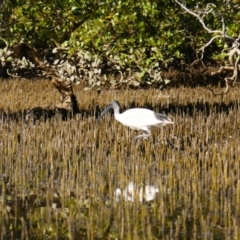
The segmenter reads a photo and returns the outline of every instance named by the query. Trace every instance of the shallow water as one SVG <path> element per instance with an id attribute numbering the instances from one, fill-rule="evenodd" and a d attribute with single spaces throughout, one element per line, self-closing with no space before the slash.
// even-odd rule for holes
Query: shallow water
<path id="1" fill-rule="evenodd" d="M 99 95 L 74 89 L 81 109 L 86 113 L 64 122 L 59 119 L 28 125 L 22 121 L 11 119 L 0 121 L 0 178 L 1 184 L 0 233 L 2 239 L 236 239 L 240 238 L 239 220 L 240 208 L 240 159 L 239 134 L 240 130 L 238 88 L 234 88 L 223 98 L 213 97 L 209 91 L 203 88 L 178 88 L 161 91 L 153 90 L 102 91 Z M 134 144 L 132 140 L 139 133 L 125 127 L 114 120 L 110 113 L 98 124 L 96 120 L 97 115 L 112 99 L 117 99 L 124 110 L 133 107 L 147 107 L 155 111 L 164 112 L 173 118 L 175 125 L 162 128 L 152 128 L 152 135 L 148 140 L 142 140 Z M 38 99 L 40 106 L 57 98 L 57 96 L 47 97 L 49 93 L 44 82 L 32 83 L 27 92 L 29 101 L 22 101 L 20 107 L 21 96 L 14 94 L 16 90 L 11 83 L 4 82 L 4 88 L 9 89 L 8 94 L 4 93 L 5 99 L 14 97 L 14 101 L 2 103 L 1 109 L 5 112 L 10 108 L 12 113 L 29 108 L 29 102 L 34 103 L 30 92 L 45 89 Z M 141 188 L 148 183 L 159 188 L 153 201 L 140 201 L 136 197 L 132 203 L 121 198 L 117 202 L 113 193 L 118 187 L 123 191 L 131 180 Z"/>

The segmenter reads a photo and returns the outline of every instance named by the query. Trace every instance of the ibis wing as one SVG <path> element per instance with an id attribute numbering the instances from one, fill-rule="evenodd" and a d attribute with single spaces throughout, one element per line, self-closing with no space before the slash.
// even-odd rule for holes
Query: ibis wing
<path id="1" fill-rule="evenodd" d="M 144 127 L 148 127 L 156 125 L 167 124 L 172 123 L 171 119 L 169 118 L 165 115 L 156 113 L 148 109 L 140 108 L 134 108 L 128 110 L 121 114 L 115 116 L 118 121 L 127 126 L 133 129 L 140 129 Z"/>
<path id="2" fill-rule="evenodd" d="M 174 123 L 173 120 L 164 114 L 159 113 L 155 113 L 156 118 L 160 121 L 161 121 L 162 126 L 163 125 L 172 124 Z"/>

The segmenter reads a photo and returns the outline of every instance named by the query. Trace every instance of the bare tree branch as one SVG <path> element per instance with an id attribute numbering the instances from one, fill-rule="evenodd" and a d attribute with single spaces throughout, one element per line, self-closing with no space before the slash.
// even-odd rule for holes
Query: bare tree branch
<path id="1" fill-rule="evenodd" d="M 8 49 L 9 47 L 9 45 L 7 41 L 1 37 L 0 36 L 0 40 L 1 40 L 5 43 L 6 47 L 4 48 Z"/>
<path id="2" fill-rule="evenodd" d="M 222 95 L 226 94 L 229 90 L 229 83 L 231 83 L 231 87 L 233 87 L 237 85 L 238 72 L 240 69 L 239 63 L 240 59 L 240 53 L 239 44 L 238 44 L 230 51 L 229 56 L 229 61 L 231 65 L 232 66 L 222 66 L 218 71 L 214 72 L 211 73 L 211 75 L 219 74 L 225 70 L 231 70 L 233 71 L 233 75 L 230 77 L 226 77 L 224 78 L 225 82 L 225 87 L 226 85 L 225 91 L 224 91 L 221 93 L 216 93 L 209 87 L 207 87 L 212 93 L 214 96 L 218 95 Z M 234 55 L 237 55 L 237 58 L 234 64 Z"/>
<path id="3" fill-rule="evenodd" d="M 205 67 L 204 63 L 202 61 L 204 56 L 205 48 L 209 46 L 214 40 L 218 38 L 222 38 L 222 36 L 220 35 L 219 35 L 212 37 L 209 41 L 209 42 L 204 45 L 204 46 L 199 49 L 201 52 L 200 58 L 199 58 L 193 62 L 190 66 L 192 66 L 196 63 L 200 61 L 201 61 L 204 67 Z"/>
<path id="4" fill-rule="evenodd" d="M 201 12 L 198 14 L 197 14 L 194 12 L 190 10 L 184 5 L 177 0 L 174 1 L 179 4 L 183 9 L 191 15 L 192 15 L 198 19 L 202 25 L 205 30 L 209 33 L 215 33 L 222 34 L 223 32 L 224 31 L 216 30 L 212 30 L 208 28 L 205 24 L 203 20 L 204 17 L 210 13 L 212 13 L 213 9 L 214 8 L 209 8 L 215 6 L 214 4 L 207 4 L 205 11 L 202 13 L 204 13 L 202 17 L 199 15 L 203 12 Z M 224 30 L 225 32 L 225 29 Z"/>
<path id="5" fill-rule="evenodd" d="M 206 43 L 206 44 L 199 49 L 201 53 L 200 57 L 191 64 L 191 66 L 196 63 L 200 61 L 204 66 L 203 59 L 204 53 L 206 48 L 216 39 L 219 38 L 228 39 L 233 41 L 233 45 L 229 53 L 229 60 L 230 66 L 221 66 L 216 72 L 212 72 L 211 75 L 215 75 L 220 73 L 224 71 L 225 70 L 229 70 L 233 71 L 233 75 L 230 77 L 226 77 L 224 78 L 225 82 L 225 89 L 223 92 L 217 93 L 212 90 L 208 85 L 207 89 L 211 91 L 214 96 L 219 95 L 225 95 L 229 90 L 229 82 L 233 88 L 236 84 L 236 83 L 238 76 L 238 72 L 240 69 L 239 63 L 240 59 L 240 36 L 236 39 L 227 35 L 226 32 L 226 27 L 223 15 L 214 11 L 215 5 L 211 3 L 207 4 L 204 10 L 200 10 L 198 7 L 197 10 L 193 11 L 189 9 L 182 3 L 177 0 L 174 1 L 181 6 L 181 8 L 191 15 L 197 18 L 207 32 L 211 34 L 218 34 L 214 36 Z M 204 17 L 205 17 L 210 14 L 210 13 L 214 15 L 219 15 L 221 18 L 222 25 L 222 29 L 220 30 L 213 30 L 206 26 L 205 22 L 204 21 Z M 237 56 L 237 57 L 236 61 L 234 60 L 235 56 Z"/>
<path id="6" fill-rule="evenodd" d="M 206 88 L 211 91 L 211 92 L 214 96 L 221 95 L 222 96 L 228 93 L 229 89 L 229 86 L 228 81 L 225 80 L 225 90 L 221 92 L 213 92 L 215 91 L 208 86 Z"/>
<path id="7" fill-rule="evenodd" d="M 189 9 L 182 3 L 177 0 L 174 1 L 182 7 L 186 12 L 193 16 L 197 18 L 207 32 L 211 34 L 217 34 L 217 35 L 212 37 L 206 44 L 199 49 L 200 52 L 201 50 L 201 54 L 199 58 L 200 59 L 195 60 L 191 65 L 191 66 L 197 62 L 202 61 L 203 59 L 205 48 L 207 48 L 215 39 L 220 38 L 229 39 L 233 41 L 236 40 L 226 34 L 226 28 L 224 19 L 222 15 L 214 12 L 214 7 L 216 7 L 215 5 L 211 3 L 207 4 L 205 9 L 204 10 L 200 10 L 197 8 L 198 9 L 198 13 L 195 12 Z M 205 17 L 210 14 L 210 13 L 214 15 L 220 15 L 222 24 L 222 29 L 220 30 L 213 30 L 206 26 L 205 22 L 204 21 L 204 17 Z"/>

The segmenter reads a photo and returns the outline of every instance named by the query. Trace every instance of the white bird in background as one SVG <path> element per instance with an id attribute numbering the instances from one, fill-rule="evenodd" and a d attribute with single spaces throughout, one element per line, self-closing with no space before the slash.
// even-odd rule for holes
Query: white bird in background
<path id="1" fill-rule="evenodd" d="M 156 195 L 159 191 L 159 188 L 151 185 L 146 185 L 142 187 L 138 188 L 136 186 L 134 183 L 135 182 L 130 182 L 125 189 L 121 190 L 122 189 L 118 188 L 114 191 L 114 196 L 116 201 L 118 202 L 121 196 L 124 200 L 134 202 L 134 200 L 139 200 L 140 202 L 147 201 L 145 202 L 151 201 L 155 199 Z"/>
<path id="2" fill-rule="evenodd" d="M 114 116 L 116 120 L 120 122 L 124 125 L 127 126 L 132 129 L 137 130 L 141 130 L 143 131 L 142 135 L 138 135 L 133 139 L 136 140 L 141 137 L 145 138 L 150 136 L 151 134 L 150 128 L 153 126 L 157 126 L 161 125 L 164 126 L 168 124 L 172 124 L 174 123 L 170 118 L 163 114 L 157 113 L 151 110 L 144 108 L 134 108 L 124 111 L 126 112 L 120 113 L 120 106 L 119 102 L 114 100 L 104 109 L 98 119 L 102 118 L 110 109 L 114 109 Z"/>

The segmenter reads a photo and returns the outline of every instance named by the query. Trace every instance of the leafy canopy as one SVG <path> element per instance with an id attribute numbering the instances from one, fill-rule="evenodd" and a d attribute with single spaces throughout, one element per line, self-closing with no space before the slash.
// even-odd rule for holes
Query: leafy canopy
<path id="1" fill-rule="evenodd" d="M 160 62 L 167 66 L 173 62 L 190 63 L 196 58 L 197 50 L 209 40 L 213 35 L 207 33 L 197 19 L 182 10 L 178 4 L 171 0 L 140 0 L 136 1 L 132 0 L 60 0 L 52 1 L 42 0 L 38 1 L 28 0 L 14 0 L 12 1 L 4 1 L 1 6 L 0 15 L 1 26 L 0 31 L 1 36 L 12 43 L 22 41 L 30 43 L 41 42 L 48 42 L 53 39 L 60 44 L 68 45 L 72 53 L 80 49 L 88 50 L 90 52 L 109 57 L 129 66 L 135 65 L 142 69 L 148 68 L 154 66 L 156 62 Z M 223 15 L 225 20 L 227 33 L 233 37 L 237 37 L 240 31 L 240 14 L 238 1 L 229 1 L 215 0 L 211 2 L 215 5 L 215 12 Z M 225 43 L 222 39 L 218 39 L 213 45 L 211 56 L 216 60 L 224 60 L 225 55 L 220 52 L 225 45 Z M 218 14 L 213 14 L 208 16 L 204 19 L 208 27 L 212 29 L 220 29 L 222 25 Z M 191 9 L 204 8 L 208 2 L 206 0 L 199 2 L 188 0 L 186 2 L 187 7 Z"/>

